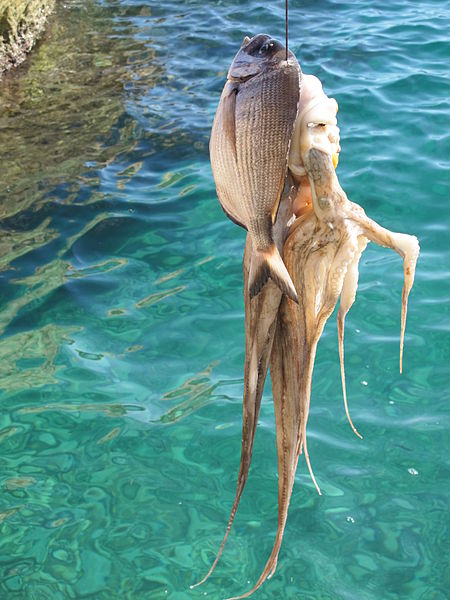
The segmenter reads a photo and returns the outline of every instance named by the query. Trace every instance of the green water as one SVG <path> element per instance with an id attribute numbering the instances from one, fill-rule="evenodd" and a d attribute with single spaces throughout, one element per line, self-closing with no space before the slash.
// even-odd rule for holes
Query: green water
<path id="1" fill-rule="evenodd" d="M 61 3 L 48 34 L 26 65 L 0 82 L 0 600 L 219 599 L 246 591 L 260 574 L 272 547 L 277 521 L 277 478 L 275 432 L 270 386 L 266 386 L 250 476 L 228 544 L 213 577 L 203 586 L 191 591 L 188 586 L 205 574 L 220 543 L 234 494 L 240 453 L 244 340 L 241 258 L 246 234 L 225 218 L 216 199 L 207 150 L 210 127 L 227 68 L 244 35 L 264 31 L 283 38 L 283 3 L 174 1 L 162 3 L 127 0 L 80 0 Z M 326 92 L 338 99 L 342 151 L 338 174 L 346 193 L 383 226 L 418 235 L 422 249 L 409 307 L 403 376 L 398 373 L 402 265 L 398 255 L 371 245 L 361 259 L 358 298 L 347 318 L 346 343 L 347 382 L 352 419 L 365 438 L 358 441 L 347 424 L 341 396 L 335 320 L 332 316 L 319 345 L 312 391 L 308 450 L 324 496 L 318 497 L 301 460 L 277 572 L 253 598 L 317 600 L 443 600 L 449 597 L 448 541 L 449 307 L 449 225 L 450 3 L 434 1 L 291 2 L 291 44 L 305 71 L 321 77 Z"/>

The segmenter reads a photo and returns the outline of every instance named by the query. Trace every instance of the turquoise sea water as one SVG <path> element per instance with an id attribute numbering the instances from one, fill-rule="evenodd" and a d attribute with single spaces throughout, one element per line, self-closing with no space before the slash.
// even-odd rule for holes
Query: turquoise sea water
<path id="1" fill-rule="evenodd" d="M 207 572 L 223 534 L 234 494 L 240 454 L 244 341 L 241 259 L 246 233 L 227 220 L 217 201 L 207 153 L 210 127 L 228 66 L 244 35 L 263 31 L 283 39 L 283 3 L 119 0 L 80 0 L 61 3 L 48 34 L 26 64 L 0 82 L 0 600 L 220 599 L 246 591 L 259 575 L 272 548 L 277 522 L 277 478 L 275 432 L 270 386 L 266 386 L 250 476 L 228 544 L 214 574 L 204 586 L 191 591 L 188 587 Z M 418 235 L 422 249 L 409 306 L 403 376 L 398 373 L 402 265 L 398 255 L 371 245 L 361 259 L 358 298 L 347 318 L 346 345 L 347 382 L 351 414 L 364 439 L 358 441 L 347 424 L 341 396 L 335 316 L 328 323 L 318 348 L 309 421 L 309 453 L 324 496 L 318 496 L 300 460 L 277 572 L 253 598 L 319 600 L 445 600 L 450 588 L 448 561 L 448 474 L 450 275 L 449 227 L 450 4 L 446 1 L 291 1 L 291 46 L 306 72 L 320 76 L 326 92 L 338 99 L 342 152 L 337 175 L 348 195 L 385 227 Z"/>

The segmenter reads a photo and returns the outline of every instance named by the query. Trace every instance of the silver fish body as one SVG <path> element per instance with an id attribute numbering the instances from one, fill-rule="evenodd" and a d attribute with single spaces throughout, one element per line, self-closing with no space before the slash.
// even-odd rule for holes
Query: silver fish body
<path id="1" fill-rule="evenodd" d="M 286 51 L 282 44 L 262 33 L 249 40 L 245 39 L 230 68 L 213 124 L 210 142 L 210 158 L 219 201 L 230 219 L 247 229 L 251 238 L 254 250 L 249 278 L 250 298 L 259 293 L 269 277 L 292 299 L 297 300 L 296 292 L 287 270 L 273 241 L 272 227 L 275 220 L 287 170 L 287 159 L 300 97 L 301 68 L 291 52 L 286 62 Z"/>

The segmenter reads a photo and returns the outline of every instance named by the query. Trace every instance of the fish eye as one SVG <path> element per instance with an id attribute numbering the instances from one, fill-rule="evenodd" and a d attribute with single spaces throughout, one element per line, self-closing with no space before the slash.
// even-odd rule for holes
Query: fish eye
<path id="1" fill-rule="evenodd" d="M 274 47 L 274 43 L 271 39 L 263 44 L 259 51 L 259 54 L 265 54 L 269 52 Z"/>

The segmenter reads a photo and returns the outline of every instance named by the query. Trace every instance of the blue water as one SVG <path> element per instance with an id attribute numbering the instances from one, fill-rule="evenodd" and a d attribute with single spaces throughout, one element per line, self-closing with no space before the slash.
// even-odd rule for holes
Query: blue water
<path id="1" fill-rule="evenodd" d="M 219 599 L 246 591 L 257 580 L 272 547 L 277 521 L 277 479 L 275 431 L 270 385 L 266 386 L 249 479 L 226 550 L 212 578 L 201 588 L 189 589 L 208 569 L 222 537 L 235 490 L 241 439 L 244 338 L 241 260 L 246 233 L 227 220 L 217 201 L 208 158 L 209 131 L 228 66 L 244 35 L 264 31 L 283 39 L 283 3 L 115 0 L 69 0 L 60 4 L 48 34 L 25 65 L 0 82 L 0 533 L 0 598 L 6 600 Z M 317 1 L 291 2 L 291 45 L 305 72 L 320 76 L 326 92 L 338 100 L 342 152 L 337 174 L 348 195 L 385 227 L 418 235 L 422 251 L 409 306 L 403 376 L 398 373 L 402 265 L 399 256 L 370 244 L 361 261 L 358 298 L 347 318 L 346 343 L 347 384 L 352 418 L 365 439 L 357 440 L 346 421 L 341 395 L 335 319 L 332 315 L 318 348 L 308 426 L 309 452 L 323 495 L 319 498 L 300 460 L 277 572 L 253 597 L 262 599 L 343 600 L 443 600 L 449 597 L 448 518 L 450 269 L 449 228 L 450 2 Z"/>

